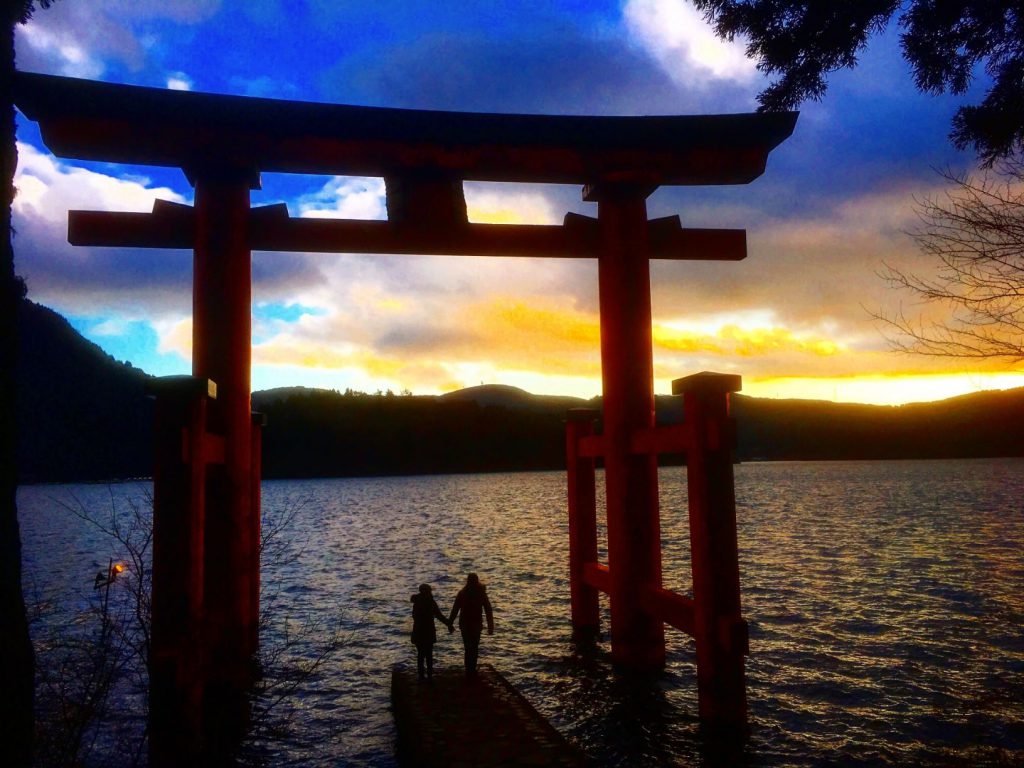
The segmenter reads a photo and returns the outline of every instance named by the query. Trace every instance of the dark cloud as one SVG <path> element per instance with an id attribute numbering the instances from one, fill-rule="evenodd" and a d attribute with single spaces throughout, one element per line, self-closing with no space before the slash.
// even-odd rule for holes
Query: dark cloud
<path id="1" fill-rule="evenodd" d="M 422 324 L 393 326 L 374 341 L 373 346 L 377 351 L 385 353 L 403 353 L 428 354 L 432 351 L 469 348 L 484 341 L 476 333 L 439 326 L 430 326 Z"/>
<path id="2" fill-rule="evenodd" d="M 190 252 L 122 249 L 78 248 L 67 244 L 63 228 L 53 222 L 16 213 L 14 223 L 16 234 L 14 244 L 16 269 L 27 281 L 31 298 L 59 307 L 81 312 L 93 308 L 112 305 L 136 310 L 144 306 L 155 314 L 167 311 L 187 311 L 191 305 L 191 256 Z"/>
<path id="3" fill-rule="evenodd" d="M 435 33 L 403 46 L 370 48 L 347 58 L 325 73 L 321 81 L 324 96 L 332 100 L 401 107 L 477 111 L 564 114 L 659 114 L 743 111 L 749 108 L 749 91 L 723 80 L 714 90 L 680 88 L 649 55 L 629 45 L 624 37 L 595 38 L 571 28 L 537 29 L 532 36 L 497 39 L 480 35 Z"/>
<path id="4" fill-rule="evenodd" d="M 323 282 L 322 259 L 319 255 L 288 253 L 258 253 L 253 253 L 252 272 L 254 298 L 258 299 L 265 296 L 272 300 L 278 300 L 283 296 L 307 287 L 319 285 Z"/>
<path id="5" fill-rule="evenodd" d="M 104 307 L 116 307 L 153 316 L 167 312 L 186 313 L 191 312 L 192 290 L 192 251 L 153 249 L 119 249 L 75 247 L 64 241 L 64 228 L 49 221 L 18 214 L 15 218 L 16 236 L 15 241 L 16 269 L 27 281 L 31 298 L 59 307 L 79 311 L 96 311 Z M 253 261 L 253 294 L 275 296 L 322 282 L 322 276 L 314 257 L 298 254 L 255 254 Z"/>

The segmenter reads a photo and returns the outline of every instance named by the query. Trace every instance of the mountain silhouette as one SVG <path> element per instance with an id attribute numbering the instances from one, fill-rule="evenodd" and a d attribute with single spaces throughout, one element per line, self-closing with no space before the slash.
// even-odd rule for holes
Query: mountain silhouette
<path id="1" fill-rule="evenodd" d="M 253 406 L 269 417 L 264 433 L 263 471 L 267 478 L 386 475 L 564 469 L 564 416 L 569 407 L 600 409 L 600 399 L 537 395 L 505 385 L 481 385 L 438 396 L 379 394 L 287 387 L 253 393 Z M 60 314 L 25 299 L 19 309 L 19 469 L 21 482 L 98 481 L 151 475 L 153 403 L 145 395 L 146 373 L 115 360 L 75 331 Z M 885 406 L 842 404 L 823 401 L 760 399 L 737 394 L 731 400 L 739 434 L 738 460 L 965 458 L 1024 455 L 1024 388 L 1020 389 L 972 394 L 933 403 Z M 659 425 L 682 421 L 682 399 L 669 396 L 655 398 Z"/>
<path id="2" fill-rule="evenodd" d="M 18 458 L 20 482 L 81 481 L 146 477 L 152 474 L 152 441 L 153 403 L 145 397 L 146 373 L 112 358 L 96 345 L 83 338 L 60 314 L 26 299 L 18 307 Z"/>

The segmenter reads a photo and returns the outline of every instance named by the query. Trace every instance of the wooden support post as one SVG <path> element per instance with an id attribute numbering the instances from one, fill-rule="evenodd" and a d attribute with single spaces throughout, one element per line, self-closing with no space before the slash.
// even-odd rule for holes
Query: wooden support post
<path id="1" fill-rule="evenodd" d="M 639 596 L 642 590 L 661 586 L 661 563 L 656 456 L 632 454 L 630 446 L 634 431 L 654 427 L 654 408 L 648 234 L 645 199 L 652 187 L 618 183 L 585 187 L 584 198 L 597 201 L 600 227 L 599 284 L 602 371 L 604 406 L 604 448 L 609 552 L 612 659 L 616 663 L 638 671 L 659 669 L 665 664 L 664 629 L 661 620 L 644 610 Z"/>
<path id="2" fill-rule="evenodd" d="M 156 398 L 155 453 L 153 501 L 153 538 L 151 612 L 149 732 L 150 765 L 156 768 L 186 764 L 201 753 L 201 704 L 205 666 L 203 647 L 199 641 L 203 611 L 204 537 L 204 490 L 208 455 L 206 433 L 209 402 L 217 395 L 214 383 L 205 379 L 182 376 L 157 379 L 150 384 L 150 391 Z"/>
<path id="3" fill-rule="evenodd" d="M 251 450 L 252 465 L 251 476 L 251 494 L 250 498 L 252 509 L 250 520 L 251 531 L 250 538 L 254 548 L 253 560 L 251 566 L 250 601 L 250 615 L 253 619 L 250 625 L 250 652 L 254 658 L 259 648 L 260 591 L 261 509 L 262 449 L 262 432 L 266 422 L 266 416 L 261 413 L 252 413 Z M 261 675 L 261 670 L 256 671 Z"/>
<path id="4" fill-rule="evenodd" d="M 697 652 L 699 711 L 702 722 L 712 726 L 743 726 L 747 717 L 744 658 L 748 652 L 747 627 L 741 616 L 739 571 L 732 455 L 734 441 L 728 409 L 729 393 L 741 389 L 740 376 L 702 373 L 673 381 L 673 393 L 684 395 L 685 422 L 692 433 L 691 447 L 687 454 L 687 473 L 694 600 L 694 634 Z"/>
<path id="5" fill-rule="evenodd" d="M 569 564 L 572 626 L 574 639 L 585 642 L 594 639 L 599 633 L 599 591 L 585 581 L 585 566 L 589 563 L 596 563 L 598 551 L 597 542 L 595 470 L 595 458 L 580 456 L 580 439 L 592 434 L 598 412 L 590 409 L 570 409 L 567 414 L 566 429 L 569 541 Z"/>
<path id="6" fill-rule="evenodd" d="M 214 379 L 219 385 L 218 403 L 212 419 L 214 429 L 225 437 L 225 459 L 223 469 L 211 474 L 208 482 L 205 567 L 206 623 L 203 641 L 211 661 L 204 702 L 206 741 L 211 754 L 216 755 L 231 750 L 244 731 L 248 718 L 247 690 L 253 673 L 250 661 L 252 626 L 257 618 L 252 614 L 251 593 L 256 551 L 252 536 L 252 450 L 250 388 L 251 348 L 251 259 L 247 231 L 253 174 L 246 169 L 206 166 L 190 169 L 195 186 L 196 238 L 194 247 L 193 374 Z"/>
<path id="7" fill-rule="evenodd" d="M 404 227 L 407 235 L 426 230 L 459 231 L 468 227 L 468 217 L 462 180 L 458 177 L 438 172 L 422 172 L 385 176 L 388 225 Z"/>

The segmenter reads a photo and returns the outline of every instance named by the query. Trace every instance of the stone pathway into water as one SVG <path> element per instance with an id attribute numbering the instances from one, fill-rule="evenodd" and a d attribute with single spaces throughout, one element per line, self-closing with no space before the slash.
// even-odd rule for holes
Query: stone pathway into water
<path id="1" fill-rule="evenodd" d="M 542 766 L 574 767 L 586 765 L 584 755 L 563 737 L 491 665 L 481 665 L 475 678 L 467 678 L 462 669 L 436 670 L 432 682 L 418 682 L 415 670 L 396 667 L 392 675 L 392 704 L 398 732 L 398 753 L 402 765 L 418 768 L 457 768 L 510 766 Z"/>

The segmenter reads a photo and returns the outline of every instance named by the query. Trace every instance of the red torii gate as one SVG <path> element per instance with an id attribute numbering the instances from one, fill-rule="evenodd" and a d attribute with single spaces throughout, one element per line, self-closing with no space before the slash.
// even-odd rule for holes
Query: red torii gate
<path id="1" fill-rule="evenodd" d="M 740 613 L 727 397 L 739 388 L 739 378 L 704 374 L 675 382 L 673 391 L 685 394 L 686 424 L 681 428 L 654 429 L 649 258 L 739 260 L 747 255 L 744 230 L 683 229 L 677 216 L 648 221 L 645 200 L 659 185 L 747 184 L 763 173 L 769 152 L 792 133 L 796 113 L 653 117 L 587 117 L 435 112 L 293 102 L 142 88 L 23 73 L 16 77 L 16 105 L 39 124 L 47 146 L 59 157 L 182 168 L 195 188 L 195 208 L 158 201 L 150 214 L 71 211 L 68 236 L 72 244 L 194 249 L 193 378 L 157 381 L 157 462 L 154 475 L 153 622 L 151 664 L 151 752 L 155 765 L 215 746 L 232 716 L 242 710 L 258 636 L 259 427 L 250 413 L 251 319 L 251 250 L 598 258 L 603 392 L 603 434 L 592 435 L 593 413 L 571 415 L 567 426 L 573 625 L 580 634 L 597 631 L 597 589 L 610 594 L 613 661 L 640 671 L 664 664 L 664 621 L 696 636 L 701 716 L 712 722 L 744 722 L 746 715 L 743 670 L 746 631 Z M 259 187 L 261 172 L 362 175 L 386 179 L 388 221 L 292 219 L 283 205 L 251 209 L 250 190 Z M 598 219 L 568 213 L 562 225 L 469 224 L 462 188 L 464 180 L 581 184 L 585 200 L 598 202 Z M 680 597 L 662 589 L 656 453 L 687 451 L 695 599 Z M 604 457 L 610 563 L 597 564 L 593 461 Z"/>

